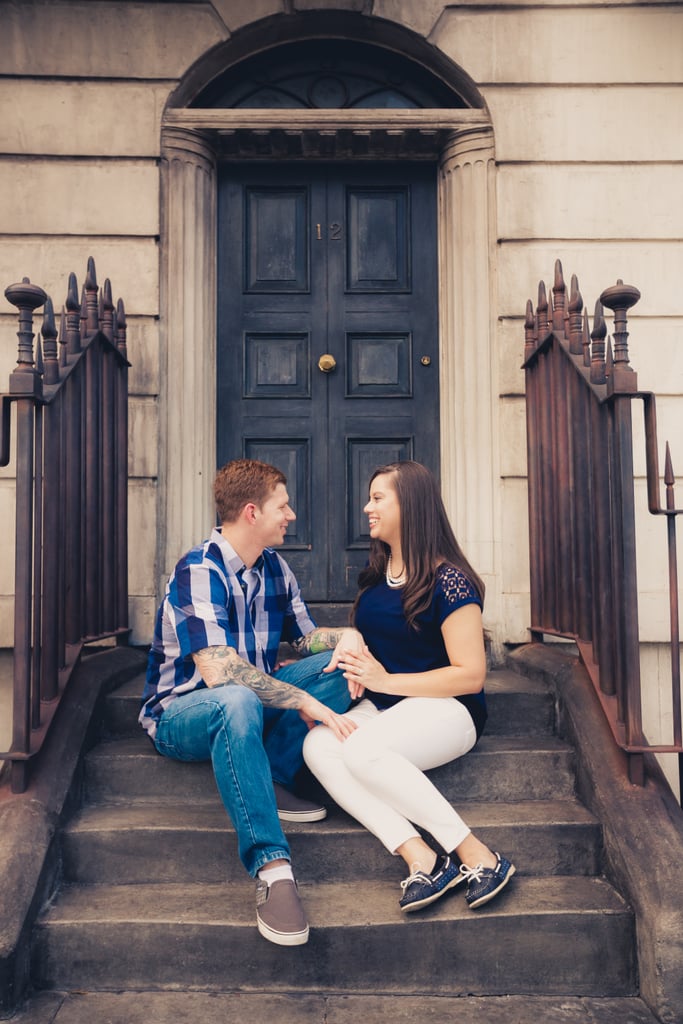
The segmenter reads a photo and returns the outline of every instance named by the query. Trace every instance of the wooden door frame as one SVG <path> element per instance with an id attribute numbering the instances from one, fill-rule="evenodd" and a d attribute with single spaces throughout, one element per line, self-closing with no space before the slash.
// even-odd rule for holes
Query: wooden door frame
<path id="1" fill-rule="evenodd" d="M 160 294 L 160 344 L 161 356 L 158 585 L 160 589 L 181 552 L 205 537 L 214 519 L 212 485 L 216 469 L 216 350 L 217 166 L 224 140 L 239 132 L 254 133 L 257 140 L 285 130 L 328 141 L 336 133 L 359 133 L 364 140 L 363 158 L 378 158 L 389 140 L 415 131 L 436 146 L 439 167 L 437 197 L 440 349 L 441 477 L 444 498 L 459 540 L 489 587 L 488 609 L 498 619 L 494 584 L 499 576 L 495 543 L 497 441 L 493 434 L 494 375 L 493 371 L 495 219 L 495 159 L 492 125 L 485 109 L 350 110 L 317 110 L 169 109 L 163 117 L 161 143 L 162 220 Z"/>

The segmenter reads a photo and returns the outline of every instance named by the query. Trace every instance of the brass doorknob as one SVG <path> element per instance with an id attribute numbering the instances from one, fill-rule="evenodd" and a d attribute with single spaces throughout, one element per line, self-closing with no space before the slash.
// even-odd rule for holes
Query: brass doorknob
<path id="1" fill-rule="evenodd" d="M 322 355 L 321 355 L 318 361 L 318 368 L 324 373 L 331 373 L 336 367 L 337 363 L 333 355 L 327 353 Z"/>

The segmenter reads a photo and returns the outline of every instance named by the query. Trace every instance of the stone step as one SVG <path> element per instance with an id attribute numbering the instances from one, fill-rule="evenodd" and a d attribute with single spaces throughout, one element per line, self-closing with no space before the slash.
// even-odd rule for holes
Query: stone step
<path id="1" fill-rule="evenodd" d="M 485 734 L 472 752 L 457 761 L 433 770 L 429 775 L 448 800 L 458 805 L 467 800 L 494 802 L 564 798 L 574 794 L 574 755 L 570 747 L 555 737 L 491 736 Z M 138 736 L 103 742 L 89 752 L 85 759 L 84 794 L 93 803 L 115 800 L 129 800 L 164 794 L 184 802 L 204 799 L 217 792 L 210 764 L 177 762 L 159 755 L 142 731 Z"/>
<path id="2" fill-rule="evenodd" d="M 486 730 L 487 735 L 507 734 L 512 735 L 539 735 L 554 732 L 554 700 L 544 683 L 532 680 L 506 669 L 498 669 L 489 673 L 486 685 L 487 700 L 489 715 Z M 107 697 L 105 729 L 110 736 L 133 736 L 140 732 L 138 717 L 145 676 L 140 675 L 124 684 Z"/>
<path id="3" fill-rule="evenodd" d="M 129 992 L 47 992 L 36 994 L 28 1006 L 12 1017 L 12 1024 L 53 1024 L 58 1013 L 57 1024 L 105 1024 L 162 1024 L 199 1021 L 203 1024 L 244 1024 L 245 1020 L 257 1024 L 272 1021 L 282 1024 L 389 1024 L 465 1024 L 657 1024 L 656 1019 L 640 999 L 629 997 L 606 998 L 523 995 L 518 996 L 470 997 L 387 995 L 300 994 L 294 991 L 275 994 L 268 993 L 177 991 L 133 991 Z"/>
<path id="4" fill-rule="evenodd" d="M 489 672 L 487 678 L 485 687 L 489 717 L 486 724 L 486 735 L 518 735 L 529 736 L 555 733 L 555 704 L 553 695 L 545 684 L 537 680 L 533 680 L 507 669 L 500 668 Z"/>
<path id="5" fill-rule="evenodd" d="M 456 996 L 525 994 L 622 998 L 636 994 L 634 919 L 623 901 L 603 879 L 579 877 L 515 878 L 497 900 L 473 913 L 458 889 L 418 914 L 402 915 L 393 886 L 365 878 L 360 870 L 355 881 L 300 886 L 311 926 L 310 943 L 287 950 L 264 941 L 255 928 L 254 884 L 248 879 L 240 883 L 64 886 L 57 901 L 41 916 L 35 931 L 33 974 L 34 987 L 85 991 L 165 988 L 275 992 L 290 990 L 295 979 L 297 994 L 329 992 L 430 994 Z"/>
<path id="6" fill-rule="evenodd" d="M 245 873 L 238 858 L 234 832 L 217 796 L 212 800 L 183 805 L 145 801 L 88 807 L 69 823 L 62 835 L 62 865 L 65 881 L 87 883 L 119 883 L 240 881 Z M 509 804 L 468 802 L 466 821 L 477 835 L 493 849 L 499 849 L 514 862 L 519 874 L 536 875 L 598 874 L 600 867 L 601 827 L 584 807 L 574 800 L 547 800 Z M 283 823 L 299 880 L 353 880 L 361 869 L 364 877 L 399 880 L 405 873 L 403 862 L 390 857 L 376 838 L 334 806 L 325 821 L 310 824 Z"/>

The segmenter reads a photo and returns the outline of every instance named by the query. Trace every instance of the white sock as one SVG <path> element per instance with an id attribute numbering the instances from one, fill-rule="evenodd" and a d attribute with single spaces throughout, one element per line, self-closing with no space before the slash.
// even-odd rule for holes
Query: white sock
<path id="1" fill-rule="evenodd" d="M 290 863 L 273 867 L 266 864 L 258 871 L 258 877 L 263 880 L 269 885 L 278 880 L 285 879 L 294 880 L 291 864 Z"/>

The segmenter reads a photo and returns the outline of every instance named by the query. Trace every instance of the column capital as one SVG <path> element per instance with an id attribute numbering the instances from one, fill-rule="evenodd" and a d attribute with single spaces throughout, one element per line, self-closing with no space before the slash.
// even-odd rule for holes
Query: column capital
<path id="1" fill-rule="evenodd" d="M 161 158 L 167 161 L 178 160 L 194 164 L 204 165 L 205 169 L 212 170 L 216 163 L 215 147 L 208 134 L 197 129 L 169 127 L 165 126 L 162 131 L 161 140 Z"/>
<path id="2" fill-rule="evenodd" d="M 491 125 L 460 129 L 452 132 L 442 151 L 440 162 L 440 169 L 447 171 L 453 167 L 480 161 L 493 161 L 495 157 L 495 148 L 493 128 Z"/>

